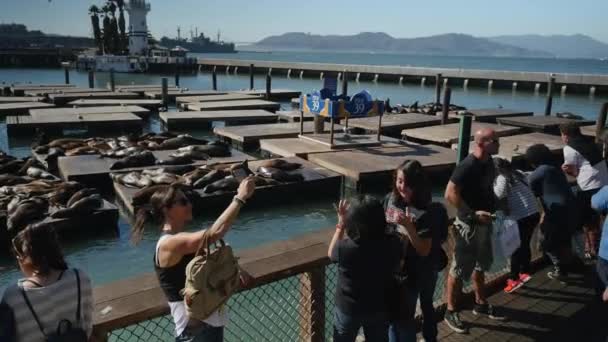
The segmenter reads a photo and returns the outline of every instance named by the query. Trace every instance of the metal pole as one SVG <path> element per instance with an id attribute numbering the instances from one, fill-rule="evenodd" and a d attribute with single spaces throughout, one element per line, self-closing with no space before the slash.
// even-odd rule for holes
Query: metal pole
<path id="1" fill-rule="evenodd" d="M 64 68 L 65 78 L 65 84 L 70 84 L 70 78 L 69 69 L 67 66 Z"/>
<path id="2" fill-rule="evenodd" d="M 93 70 L 89 70 L 88 74 L 88 78 L 89 88 L 94 88 L 95 78 L 95 74 Z"/>
<path id="3" fill-rule="evenodd" d="M 250 64 L 250 71 L 249 69 L 250 75 L 250 90 L 253 90 L 254 88 L 254 64 Z"/>
<path id="4" fill-rule="evenodd" d="M 115 90 L 115 80 L 114 69 L 110 69 L 110 88 L 113 93 Z"/>
<path id="5" fill-rule="evenodd" d="M 545 116 L 550 116 L 551 114 L 553 98 L 553 90 L 555 82 L 555 78 L 551 77 L 549 83 L 548 81 L 547 97 L 545 111 Z"/>
<path id="6" fill-rule="evenodd" d="M 442 112 L 442 117 L 441 124 L 444 125 L 447 123 L 448 119 L 449 108 L 451 99 L 451 89 L 450 87 L 446 87 L 444 94 L 444 98 Z"/>
<path id="7" fill-rule="evenodd" d="M 180 79 L 179 70 L 176 70 L 175 77 L 175 86 L 178 87 L 180 86 Z"/>
<path id="8" fill-rule="evenodd" d="M 334 118 L 335 117 L 331 116 L 330 121 L 331 124 L 330 129 L 330 148 L 333 148 L 334 144 Z"/>
<path id="9" fill-rule="evenodd" d="M 217 90 L 217 75 L 215 67 L 212 72 L 212 88 L 213 90 Z"/>
<path id="10" fill-rule="evenodd" d="M 381 112 L 379 115 L 378 122 L 377 139 L 378 142 L 382 141 L 381 140 L 381 134 L 382 122 L 382 118 L 383 114 Z"/>
<path id="11" fill-rule="evenodd" d="M 302 109 L 300 109 L 300 136 L 304 135 L 304 114 Z"/>
<path id="12" fill-rule="evenodd" d="M 460 121 L 459 138 L 458 142 L 457 159 L 457 164 L 465 158 L 466 158 L 469 152 L 469 147 L 471 135 L 472 116 L 470 114 L 466 114 L 460 117 Z"/>
<path id="13" fill-rule="evenodd" d="M 441 75 L 440 73 L 436 75 L 435 86 L 436 100 L 435 102 L 438 107 L 440 104 L 440 97 L 441 85 L 442 73 Z"/>
<path id="14" fill-rule="evenodd" d="M 166 78 L 162 78 L 162 93 L 161 97 L 163 105 L 163 106 L 167 106 L 168 104 L 168 78 L 164 77 Z"/>
<path id="15" fill-rule="evenodd" d="M 271 96 L 271 88 L 272 76 L 269 74 L 267 74 L 266 77 L 266 100 L 270 100 Z"/>
<path id="16" fill-rule="evenodd" d="M 342 78 L 342 95 L 345 99 L 348 93 L 348 85 L 347 74 L 348 73 L 344 72 Z"/>

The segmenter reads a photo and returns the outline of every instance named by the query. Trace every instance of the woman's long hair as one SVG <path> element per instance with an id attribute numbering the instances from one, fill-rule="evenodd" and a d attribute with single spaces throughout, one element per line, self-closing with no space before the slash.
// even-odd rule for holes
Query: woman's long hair
<path id="1" fill-rule="evenodd" d="M 397 167 L 393 174 L 393 186 L 392 191 L 395 198 L 400 198 L 400 195 L 397 189 L 396 184 L 399 172 L 403 172 L 407 185 L 412 191 L 411 205 L 416 208 L 420 209 L 424 209 L 431 203 L 432 199 L 431 185 L 427 175 L 422 166 L 417 160 L 412 160 L 408 159 Z"/>
<path id="2" fill-rule="evenodd" d="M 14 252 L 19 258 L 30 257 L 33 268 L 41 275 L 48 275 L 53 270 L 66 270 L 68 267 L 59 244 L 56 232 L 48 223 L 35 223 L 27 226 L 14 237 L 12 241 Z"/>
<path id="3" fill-rule="evenodd" d="M 145 226 L 149 224 L 161 224 L 165 221 L 164 210 L 170 208 L 174 203 L 176 195 L 182 190 L 176 185 L 169 185 L 154 192 L 151 196 L 148 204 L 145 205 L 138 209 L 135 218 L 135 222 L 132 228 L 131 241 L 136 246 L 141 240 L 143 236 Z"/>
<path id="4" fill-rule="evenodd" d="M 370 195 L 359 195 L 349 200 L 349 207 L 344 219 L 344 226 L 348 237 L 357 243 L 377 239 L 385 234 L 386 228 L 386 221 L 384 208 L 380 200 Z"/>

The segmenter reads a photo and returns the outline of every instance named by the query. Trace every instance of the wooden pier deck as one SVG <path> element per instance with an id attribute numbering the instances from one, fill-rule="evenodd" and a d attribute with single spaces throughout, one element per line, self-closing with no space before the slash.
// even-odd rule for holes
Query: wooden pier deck
<path id="1" fill-rule="evenodd" d="M 586 136 L 595 137 L 596 137 L 596 126 L 594 125 L 589 125 L 587 126 L 581 126 L 580 129 L 582 134 Z"/>
<path id="2" fill-rule="evenodd" d="M 219 95 L 197 96 L 176 97 L 176 105 L 181 108 L 188 110 L 187 105 L 191 103 L 203 103 L 208 102 L 229 101 L 246 100 L 250 100 L 261 99 L 261 97 L 252 95 L 242 94 L 229 93 L 227 94 Z"/>
<path id="3" fill-rule="evenodd" d="M 163 112 L 158 115 L 167 129 L 171 129 L 179 127 L 194 127 L 193 124 L 197 127 L 201 125 L 210 127 L 213 122 L 221 121 L 226 123 L 226 125 L 238 125 L 268 123 L 277 122 L 277 115 L 273 113 L 263 110 L 222 110 L 218 111 L 194 111 L 172 112 Z"/>
<path id="4" fill-rule="evenodd" d="M 78 181 L 90 185 L 101 185 L 108 186 L 110 181 L 109 172 L 125 172 L 136 171 L 146 169 L 155 169 L 165 167 L 162 165 L 155 165 L 117 170 L 110 170 L 110 166 L 119 159 L 107 158 L 102 158 L 98 155 L 79 155 L 81 156 L 61 157 L 58 158 L 58 166 L 59 176 L 66 181 Z M 224 157 L 212 158 L 206 161 L 195 161 L 194 165 L 202 165 L 216 163 L 220 163 L 241 162 L 247 160 L 253 160 L 257 159 L 240 151 L 232 150 L 230 157 Z M 162 150 L 152 152 L 158 160 L 166 159 L 177 150 Z"/>
<path id="5" fill-rule="evenodd" d="M 302 164 L 302 168 L 292 171 L 287 172 L 291 174 L 299 173 L 303 175 L 304 180 L 299 182 L 292 182 L 269 186 L 260 186 L 256 187 L 255 196 L 246 202 L 248 206 L 267 206 L 273 204 L 301 201 L 304 198 L 308 197 L 316 199 L 325 196 L 332 196 L 338 198 L 341 180 L 341 177 L 339 174 L 299 158 L 281 158 L 289 162 Z M 199 190 L 194 190 L 200 195 L 200 199 L 195 199 L 193 205 L 194 209 L 202 209 L 207 210 L 211 208 L 223 208 L 229 204 L 236 192 L 227 192 L 219 194 L 206 194 Z M 118 200 L 128 211 L 131 216 L 136 209 L 132 203 L 133 195 L 141 189 L 127 187 L 121 184 L 114 182 L 114 187 Z M 262 164 L 265 160 L 254 160 L 248 162 L 250 169 L 255 172 L 258 166 Z"/>
<path id="6" fill-rule="evenodd" d="M 45 88 L 26 90 L 23 95 L 30 96 L 43 96 L 48 98 L 50 95 L 57 94 L 61 94 L 84 93 L 102 93 L 109 92 L 109 90 L 101 88 L 83 88 L 76 87 L 72 88 Z"/>
<path id="7" fill-rule="evenodd" d="M 46 98 L 42 97 L 22 96 L 0 96 L 0 104 L 10 103 L 29 102 L 40 102 L 44 100 Z"/>
<path id="8" fill-rule="evenodd" d="M 404 138 L 410 141 L 425 143 L 431 143 L 449 147 L 458 141 L 459 129 L 459 123 L 449 124 L 402 130 L 402 134 Z M 517 134 L 521 131 L 521 128 L 517 127 L 493 124 L 489 123 L 483 123 L 472 121 L 471 136 L 474 136 L 475 132 L 483 128 L 490 128 L 494 129 L 499 137 Z"/>
<path id="9" fill-rule="evenodd" d="M 500 145 L 498 155 L 506 158 L 514 162 L 518 162 L 524 159 L 527 148 L 535 144 L 544 144 L 554 153 L 558 155 L 562 155 L 562 150 L 564 146 L 560 136 L 547 134 L 538 132 L 532 132 L 534 133 L 521 134 L 503 137 L 499 138 Z M 470 151 L 472 151 L 475 142 L 471 142 Z M 456 144 L 453 144 L 453 149 L 457 148 Z"/>
<path id="10" fill-rule="evenodd" d="M 93 107 L 71 108 L 31 109 L 29 112 L 32 117 L 43 118 L 53 116 L 71 115 L 76 116 L 74 115 L 107 114 L 123 113 L 126 112 L 136 114 L 140 116 L 144 116 L 150 114 L 150 110 L 139 106 L 129 105 L 125 106 L 105 106 Z"/>
<path id="11" fill-rule="evenodd" d="M 71 84 L 37 84 L 39 85 L 33 84 L 21 84 L 17 85 L 10 86 L 10 91 L 13 96 L 24 96 L 26 91 L 32 90 L 49 89 L 54 89 L 63 88 L 61 89 L 75 88 L 75 85 Z"/>
<path id="12" fill-rule="evenodd" d="M 594 120 L 581 120 L 562 118 L 553 116 L 536 115 L 532 116 L 519 117 L 505 118 L 498 118 L 497 120 L 500 124 L 513 126 L 546 133 L 559 133 L 559 125 L 566 123 L 573 123 L 581 126 L 594 124 Z"/>
<path id="13" fill-rule="evenodd" d="M 530 111 L 513 110 L 500 108 L 494 108 L 490 109 L 475 109 L 464 111 L 467 113 L 472 115 L 474 120 L 480 122 L 497 123 L 497 118 L 506 118 L 528 116 L 532 116 L 534 112 Z M 456 113 L 451 113 L 449 116 L 453 118 L 460 119 L 460 115 Z"/>
<path id="14" fill-rule="evenodd" d="M 245 150 L 256 149 L 259 145 L 260 140 L 265 139 L 273 139 L 297 137 L 300 132 L 300 123 L 279 123 L 275 124 L 251 125 L 228 127 L 218 127 L 214 128 L 214 134 L 223 140 L 230 143 L 237 148 Z M 303 130 L 305 134 L 314 132 L 314 127 L 312 122 L 304 122 Z M 335 130 L 341 130 L 343 126 L 335 125 Z M 325 132 L 329 132 L 329 125 L 325 124 Z"/>
<path id="15" fill-rule="evenodd" d="M 335 145 L 333 149 L 329 146 L 329 134 L 326 133 L 321 135 L 308 134 L 302 137 L 279 139 L 266 139 L 260 140 L 260 148 L 263 153 L 273 156 L 288 157 L 297 156 L 301 158 L 308 159 L 309 154 L 341 151 L 342 150 L 362 148 L 367 142 L 369 148 L 371 146 L 394 147 L 400 146 L 403 144 L 401 140 L 385 136 L 381 136 L 381 141 L 377 143 L 377 135 L 350 135 L 351 139 L 347 141 L 340 139 L 344 133 L 336 133 L 334 143 Z M 357 146 L 357 141 L 361 141 L 361 145 Z M 343 146 L 347 144 L 351 146 Z"/>
<path id="16" fill-rule="evenodd" d="M 0 103 L 0 115 L 15 115 L 28 114 L 30 109 L 51 108 L 55 107 L 55 105 L 41 102 L 19 102 L 15 103 Z"/>
<path id="17" fill-rule="evenodd" d="M 167 95 L 170 101 L 174 101 L 177 97 L 200 96 L 215 95 L 219 95 L 226 94 L 226 92 L 211 90 L 169 90 Z M 158 90 L 153 90 L 145 91 L 143 95 L 147 98 L 156 99 L 162 99 L 162 90 Z"/>
<path id="18" fill-rule="evenodd" d="M 353 189 L 358 192 L 378 189 L 388 191 L 392 182 L 392 175 L 395 169 L 406 159 L 417 159 L 428 173 L 435 174 L 445 174 L 451 171 L 455 165 L 456 159 L 456 152 L 450 149 L 438 146 L 430 145 L 407 144 L 400 146 L 363 148 L 341 151 L 321 153 L 313 153 L 308 155 L 308 161 L 344 175 L 344 190 Z"/>
<path id="19" fill-rule="evenodd" d="M 295 97 L 299 97 L 301 95 L 301 91 L 286 89 L 280 89 L 271 89 L 271 93 L 270 100 L 289 100 Z M 263 89 L 255 89 L 251 90 L 244 90 L 234 91 L 234 93 L 239 93 L 253 95 L 261 96 L 265 96 L 267 90 Z"/>
<path id="20" fill-rule="evenodd" d="M 82 93 L 73 93 L 51 94 L 48 95 L 49 99 L 54 103 L 58 105 L 62 105 L 78 99 L 136 99 L 140 96 L 135 93 L 117 92 L 84 92 Z"/>
<path id="21" fill-rule="evenodd" d="M 74 107 L 90 107 L 113 106 L 137 106 L 157 111 L 162 105 L 162 100 L 146 99 L 80 99 L 72 101 L 67 104 Z"/>
<path id="22" fill-rule="evenodd" d="M 280 121 L 285 122 L 300 122 L 300 111 L 296 110 L 292 110 L 282 111 L 280 110 L 275 113 L 278 115 Z M 308 113 L 304 113 L 303 117 L 304 121 L 313 121 L 314 119 L 314 114 Z"/>
<path id="23" fill-rule="evenodd" d="M 280 109 L 280 104 L 276 102 L 267 101 L 258 99 L 252 100 L 245 100 L 223 101 L 211 102 L 191 103 L 187 105 L 188 110 L 199 111 L 208 111 L 231 110 L 244 110 L 259 109 L 266 110 L 274 112 Z"/>
<path id="24" fill-rule="evenodd" d="M 7 116 L 6 121 L 7 135 L 29 134 L 39 129 L 54 134 L 56 133 L 61 134 L 65 129 L 86 130 L 93 132 L 110 131 L 122 130 L 121 131 L 142 131 L 143 122 L 141 118 L 132 113 L 124 112 L 126 113 L 98 114 L 62 115 L 45 116 L 41 117 L 27 116 Z"/>
<path id="25" fill-rule="evenodd" d="M 131 86 L 116 86 L 114 91 L 123 92 L 129 92 L 138 94 L 140 96 L 144 96 L 145 92 L 154 92 L 152 91 L 162 92 L 162 85 L 133 85 Z M 169 86 L 167 91 L 179 91 L 183 88 L 181 88 L 174 86 Z"/>
<path id="26" fill-rule="evenodd" d="M 407 113 L 405 114 L 391 114 L 383 115 L 381 125 L 381 134 L 393 137 L 401 137 L 401 131 L 407 129 L 437 125 L 441 123 L 441 117 L 433 115 L 420 114 L 416 113 Z M 348 123 L 349 127 L 354 127 L 369 133 L 377 132 L 378 128 L 378 117 L 367 117 L 363 118 L 350 119 Z M 451 118 L 450 122 L 455 122 Z"/>

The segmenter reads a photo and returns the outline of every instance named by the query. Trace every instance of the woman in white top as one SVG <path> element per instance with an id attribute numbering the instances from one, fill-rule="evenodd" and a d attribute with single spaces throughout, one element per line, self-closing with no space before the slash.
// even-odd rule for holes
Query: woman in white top
<path id="1" fill-rule="evenodd" d="M 20 232 L 12 241 L 14 253 L 20 268 L 25 277 L 16 284 L 7 288 L 1 300 L 0 306 L 11 309 L 14 322 L 13 331 L 3 335 L 12 335 L 15 341 L 31 342 L 46 341 L 49 336 L 54 334 L 59 330 L 64 331 L 67 326 L 71 325 L 72 329 L 78 330 L 79 337 L 85 340 L 91 337 L 93 304 L 91 283 L 87 275 L 82 270 L 68 269 L 54 231 L 49 225 L 40 223 L 30 225 Z"/>
<path id="2" fill-rule="evenodd" d="M 177 186 L 168 186 L 157 191 L 151 196 L 149 208 L 142 208 L 138 211 L 135 224 L 132 232 L 132 239 L 135 244 L 141 239 L 145 225 L 152 222 L 157 222 L 160 226 L 162 234 L 158 241 L 154 255 L 154 266 L 161 288 L 167 298 L 175 325 L 176 337 L 176 342 L 218 342 L 223 340 L 223 329 L 228 320 L 225 308 L 220 308 L 203 321 L 188 318 L 181 290 L 185 287 L 186 274 L 185 270 L 187 265 L 197 251 L 206 230 L 204 229 L 192 233 L 184 232 L 184 228 L 192 219 L 192 206 L 186 194 Z M 209 242 L 213 243 L 222 238 L 226 234 L 239 213 L 240 209 L 253 194 L 255 189 L 255 182 L 251 176 L 242 181 L 232 202 L 209 229 Z"/>
<path id="3" fill-rule="evenodd" d="M 511 257 L 510 264 L 510 276 L 505 287 L 504 291 L 510 293 L 520 288 L 523 284 L 531 279 L 530 273 L 530 264 L 531 258 L 530 241 L 534 228 L 538 225 L 540 218 L 539 207 L 534 194 L 527 183 L 525 175 L 519 171 L 512 168 L 511 164 L 508 160 L 498 157 L 493 159 L 497 172 L 493 187 L 495 195 L 498 199 L 499 207 L 507 215 L 518 223 L 521 241 L 521 246 L 514 253 Z"/>

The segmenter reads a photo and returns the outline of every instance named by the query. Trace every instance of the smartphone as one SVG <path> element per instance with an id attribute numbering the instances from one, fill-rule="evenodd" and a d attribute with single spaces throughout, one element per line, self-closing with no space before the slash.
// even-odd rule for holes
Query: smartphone
<path id="1" fill-rule="evenodd" d="M 238 168 L 234 170 L 233 171 L 233 176 L 240 182 L 246 178 L 247 178 L 248 175 L 244 168 Z"/>

